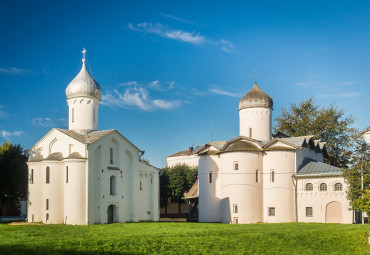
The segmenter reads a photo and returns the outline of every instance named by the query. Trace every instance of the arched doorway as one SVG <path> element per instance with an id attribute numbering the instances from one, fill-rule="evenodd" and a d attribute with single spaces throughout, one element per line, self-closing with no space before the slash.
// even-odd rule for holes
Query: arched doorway
<path id="1" fill-rule="evenodd" d="M 341 203 L 336 201 L 335 201 L 327 204 L 326 209 L 325 222 L 328 223 L 342 223 L 342 216 L 343 212 Z"/>
<path id="2" fill-rule="evenodd" d="M 113 223 L 117 223 L 118 221 L 117 207 L 114 205 L 109 205 L 107 210 L 108 224 Z"/>

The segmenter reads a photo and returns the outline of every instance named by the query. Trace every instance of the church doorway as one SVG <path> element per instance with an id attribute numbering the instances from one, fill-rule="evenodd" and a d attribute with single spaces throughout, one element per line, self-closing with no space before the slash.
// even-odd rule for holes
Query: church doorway
<path id="1" fill-rule="evenodd" d="M 325 222 L 328 223 L 342 223 L 342 206 L 340 202 L 335 201 L 327 204 L 326 209 Z"/>
<path id="2" fill-rule="evenodd" d="M 115 223 L 119 222 L 118 221 L 118 219 L 117 206 L 113 205 L 109 205 L 108 207 L 107 214 L 108 220 L 108 224 Z"/>

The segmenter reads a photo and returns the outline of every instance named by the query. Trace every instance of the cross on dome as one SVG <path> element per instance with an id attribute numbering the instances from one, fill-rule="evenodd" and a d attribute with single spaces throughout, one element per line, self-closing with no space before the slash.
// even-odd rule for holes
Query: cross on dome
<path id="1" fill-rule="evenodd" d="M 86 50 L 87 49 L 83 48 L 82 55 L 82 62 L 85 62 L 86 60 Z"/>
<path id="2" fill-rule="evenodd" d="M 255 82 L 256 84 L 257 82 L 257 76 L 261 74 L 259 73 L 257 73 L 255 69 L 253 74 L 250 75 L 253 76 L 254 76 Z"/>

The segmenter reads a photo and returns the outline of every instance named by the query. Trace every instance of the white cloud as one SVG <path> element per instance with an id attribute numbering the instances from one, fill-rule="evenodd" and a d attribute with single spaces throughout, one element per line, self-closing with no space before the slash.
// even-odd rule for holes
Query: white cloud
<path id="1" fill-rule="evenodd" d="M 174 84 L 175 86 L 175 82 L 170 82 L 169 84 L 169 88 L 168 86 L 169 90 L 171 90 L 175 88 Z"/>
<path id="2" fill-rule="evenodd" d="M 112 107 L 118 107 L 130 109 L 131 108 L 138 108 L 145 111 L 149 111 L 156 110 L 160 109 L 167 110 L 173 109 L 178 107 L 182 104 L 181 100 L 173 100 L 153 99 L 150 97 L 149 92 L 146 87 L 138 83 L 136 85 L 125 88 L 122 92 L 116 89 L 112 91 L 107 91 L 101 98 L 101 104 L 106 105 Z M 156 90 L 160 89 L 159 81 L 153 81 L 146 86 L 150 88 Z"/>
<path id="3" fill-rule="evenodd" d="M 47 118 L 35 117 L 37 118 L 32 118 L 32 124 L 36 126 L 45 127 L 49 127 L 62 126 L 60 125 L 65 126 L 68 124 L 66 119 L 64 118 L 54 119 L 46 117 Z"/>
<path id="4" fill-rule="evenodd" d="M 17 137 L 21 136 L 24 132 L 25 131 L 10 131 L 0 130 L 0 132 L 1 136 L 5 139 L 9 139 L 11 137 L 15 137 L 13 136 Z"/>
<path id="5" fill-rule="evenodd" d="M 9 114 L 6 112 L 2 110 L 1 109 L 4 107 L 0 105 L 0 114 L 0 118 L 5 119 Z"/>
<path id="6" fill-rule="evenodd" d="M 174 16 L 164 13 L 159 13 L 164 17 L 169 18 L 183 23 L 196 25 L 196 23 L 188 21 L 184 19 Z"/>
<path id="7" fill-rule="evenodd" d="M 227 53 L 232 53 L 232 49 L 234 48 L 234 44 L 227 40 L 222 39 L 220 42 L 221 46 L 221 50 Z"/>
<path id="8" fill-rule="evenodd" d="M 345 86 L 349 86 L 353 85 L 357 83 L 356 81 L 346 81 L 348 82 L 344 82 L 339 85 Z"/>
<path id="9" fill-rule="evenodd" d="M 155 34 L 164 38 L 170 39 L 177 40 L 193 44 L 201 44 L 205 42 L 205 37 L 200 34 L 195 32 L 196 31 L 190 32 L 184 31 L 180 29 L 176 30 L 169 27 L 160 23 L 155 24 L 149 23 L 143 22 L 145 23 L 140 23 L 135 26 L 134 24 L 130 23 L 127 24 L 127 28 L 134 31 L 138 31 L 144 33 Z"/>
<path id="10" fill-rule="evenodd" d="M 20 75 L 25 74 L 30 72 L 31 71 L 19 68 L 12 67 L 10 68 L 4 68 L 0 67 L 0 73 L 2 73 L 14 75 Z"/>
<path id="11" fill-rule="evenodd" d="M 124 86 L 131 86 L 139 84 L 136 82 L 138 81 L 127 81 L 129 82 L 120 83 L 117 85 Z"/>
<path id="12" fill-rule="evenodd" d="M 344 92 L 342 93 L 322 93 L 318 94 L 319 97 L 328 98 L 326 97 L 344 98 L 357 97 L 362 95 L 362 93 L 358 92 L 347 92 L 349 93 Z"/>
<path id="13" fill-rule="evenodd" d="M 234 93 L 223 90 L 215 86 L 211 86 L 209 90 L 213 93 L 215 94 L 228 96 L 233 97 L 240 97 L 243 95 L 239 93 Z"/>

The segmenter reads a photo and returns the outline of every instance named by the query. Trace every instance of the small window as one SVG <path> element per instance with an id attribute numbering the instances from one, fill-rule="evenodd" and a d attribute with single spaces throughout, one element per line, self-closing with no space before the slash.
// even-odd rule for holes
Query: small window
<path id="1" fill-rule="evenodd" d="M 312 207 L 306 207 L 306 217 L 313 217 L 313 211 Z"/>
<path id="2" fill-rule="evenodd" d="M 115 176 L 111 176 L 110 179 L 110 195 L 116 195 L 116 180 Z M 140 189 L 142 189 L 141 186 Z"/>
<path id="3" fill-rule="evenodd" d="M 68 183 L 68 173 L 69 175 L 68 170 L 68 166 L 66 166 L 66 183 Z"/>
<path id="4" fill-rule="evenodd" d="M 113 148 L 110 148 L 110 164 L 113 164 Z"/>
<path id="5" fill-rule="evenodd" d="M 50 168 L 48 167 L 46 167 L 46 183 L 50 183 Z"/>
<path id="6" fill-rule="evenodd" d="M 31 169 L 29 179 L 29 183 L 32 184 L 33 184 L 34 180 L 33 182 L 34 171 L 35 170 Z"/>
<path id="7" fill-rule="evenodd" d="M 72 108 L 72 122 L 74 122 L 74 108 Z"/>
<path id="8" fill-rule="evenodd" d="M 321 183 L 319 189 L 321 191 L 327 191 L 327 184 L 325 183 Z"/>
<path id="9" fill-rule="evenodd" d="M 275 216 L 275 207 L 269 207 L 268 210 L 268 216 Z"/>
<path id="10" fill-rule="evenodd" d="M 271 182 L 275 182 L 275 170 L 271 170 L 270 175 L 270 180 Z"/>
<path id="11" fill-rule="evenodd" d="M 306 186 L 306 191 L 313 191 L 313 184 L 311 183 L 307 183 Z"/>
<path id="12" fill-rule="evenodd" d="M 233 219 L 233 223 L 236 224 L 238 224 L 238 217 L 234 217 Z"/>
<path id="13" fill-rule="evenodd" d="M 238 212 L 238 204 L 234 204 L 233 207 L 233 213 L 237 214 Z"/>
<path id="14" fill-rule="evenodd" d="M 335 191 L 342 191 L 343 187 L 342 188 L 342 183 L 336 183 L 335 186 Z"/>
<path id="15" fill-rule="evenodd" d="M 209 172 L 209 183 L 212 183 L 212 172 Z"/>
<path id="16" fill-rule="evenodd" d="M 46 210 L 49 210 L 49 199 L 46 199 Z"/>
<path id="17" fill-rule="evenodd" d="M 142 183 L 142 181 L 140 181 L 140 190 L 143 190 Z"/>
<path id="18" fill-rule="evenodd" d="M 259 181 L 259 171 L 257 168 L 256 173 L 256 177 L 255 175 L 256 179 L 257 184 Z"/>
<path id="19" fill-rule="evenodd" d="M 234 170 L 239 170 L 239 162 L 234 162 Z"/>
<path id="20" fill-rule="evenodd" d="M 46 216 L 46 223 L 49 219 L 49 213 L 47 213 Z"/>
<path id="21" fill-rule="evenodd" d="M 93 110 L 93 120 L 95 123 L 95 107 Z"/>
<path id="22" fill-rule="evenodd" d="M 249 128 L 249 137 L 252 137 L 252 128 Z"/>

